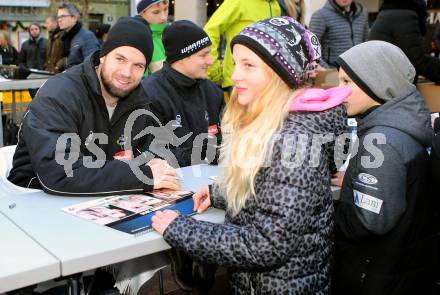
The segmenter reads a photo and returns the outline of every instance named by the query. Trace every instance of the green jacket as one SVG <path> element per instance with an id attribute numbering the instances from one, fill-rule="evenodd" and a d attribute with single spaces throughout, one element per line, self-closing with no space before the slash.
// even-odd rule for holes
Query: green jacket
<path id="1" fill-rule="evenodd" d="M 205 26 L 204 29 L 209 36 L 212 43 L 211 50 L 211 54 L 214 60 L 214 64 L 209 69 L 209 79 L 216 83 L 222 80 L 222 87 L 228 87 L 233 85 L 231 77 L 234 69 L 232 55 L 229 45 L 232 38 L 236 35 L 245 27 L 257 21 L 272 17 L 281 16 L 281 10 L 277 0 L 225 0 L 215 12 Z M 225 36 L 227 42 L 223 65 L 220 64 L 218 51 L 221 35 Z"/>
<path id="2" fill-rule="evenodd" d="M 153 73 L 161 69 L 164 62 L 166 58 L 164 46 L 162 42 L 162 34 L 168 24 L 149 24 L 152 33 L 153 47 L 153 53 L 151 62 L 148 66 L 148 68 L 144 75 L 144 76 L 148 76 Z"/>

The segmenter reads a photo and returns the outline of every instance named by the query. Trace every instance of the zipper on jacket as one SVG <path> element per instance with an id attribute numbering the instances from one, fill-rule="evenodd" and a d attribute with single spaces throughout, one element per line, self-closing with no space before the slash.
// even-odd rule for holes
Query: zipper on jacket
<path id="1" fill-rule="evenodd" d="M 334 63 L 330 61 L 331 53 L 331 49 L 329 46 L 327 49 L 327 59 L 329 64 L 331 65 L 335 64 Z"/>
<path id="2" fill-rule="evenodd" d="M 272 19 L 273 16 L 272 15 L 271 0 L 268 0 L 268 3 L 270 12 L 270 16 Z"/>
<path id="3" fill-rule="evenodd" d="M 354 15 L 353 17 L 349 15 L 347 15 L 347 19 L 349 23 L 350 27 L 350 31 L 351 35 L 350 33 L 352 44 L 352 46 L 355 46 L 354 38 L 354 34 L 353 25 Z"/>

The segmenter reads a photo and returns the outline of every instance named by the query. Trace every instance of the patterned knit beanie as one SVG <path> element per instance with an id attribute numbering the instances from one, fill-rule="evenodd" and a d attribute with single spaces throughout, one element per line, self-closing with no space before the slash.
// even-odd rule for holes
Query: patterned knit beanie
<path id="1" fill-rule="evenodd" d="M 294 89 L 304 86 L 309 80 L 309 76 L 314 67 L 314 61 L 317 61 L 321 56 L 321 48 L 318 39 L 313 33 L 306 29 L 298 22 L 289 17 L 284 16 L 266 19 L 250 25 L 242 30 L 231 42 L 231 47 L 232 51 L 235 44 L 240 44 L 246 46 L 254 52 L 279 75 L 288 86 Z"/>

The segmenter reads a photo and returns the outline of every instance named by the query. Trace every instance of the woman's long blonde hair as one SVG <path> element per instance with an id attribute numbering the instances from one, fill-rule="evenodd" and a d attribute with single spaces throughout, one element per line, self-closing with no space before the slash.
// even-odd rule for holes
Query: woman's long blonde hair
<path id="1" fill-rule="evenodd" d="M 7 32 L 1 31 L 0 32 L 0 39 L 3 39 L 4 40 L 6 44 L 0 44 L 0 47 L 6 47 L 11 44 L 9 34 L 5 33 Z"/>
<path id="2" fill-rule="evenodd" d="M 288 111 L 287 105 L 295 92 L 269 67 L 269 83 L 258 98 L 246 106 L 239 105 L 237 98 L 237 93 L 233 90 L 231 97 L 222 121 L 223 141 L 220 163 L 222 168 L 219 179 L 219 186 L 226 199 L 228 211 L 234 216 L 244 207 L 246 202 L 250 197 L 255 196 L 255 179 L 258 172 L 265 162 L 268 151 L 272 136 L 281 128 Z"/>
<path id="3" fill-rule="evenodd" d="M 286 7 L 289 14 L 294 20 L 298 20 L 301 24 L 304 24 L 305 7 L 304 2 L 303 0 L 300 0 L 300 4 L 296 4 L 295 0 L 285 0 Z M 301 12 L 301 16 L 299 20 L 298 19 L 298 14 L 297 7 L 298 5 Z"/>

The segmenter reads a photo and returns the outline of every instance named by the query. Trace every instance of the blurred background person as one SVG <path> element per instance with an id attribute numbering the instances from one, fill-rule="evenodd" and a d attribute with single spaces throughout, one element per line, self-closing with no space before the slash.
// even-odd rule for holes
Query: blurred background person
<path id="1" fill-rule="evenodd" d="M 169 4 L 169 0 L 140 0 L 137 5 L 137 11 L 140 18 L 147 22 L 152 34 L 154 48 L 152 60 L 146 71 L 145 76 L 147 76 L 161 69 L 166 58 L 165 51 L 162 41 L 162 35 L 164 31 L 168 24 Z"/>
<path id="2" fill-rule="evenodd" d="M 281 8 L 281 15 L 285 16 L 289 16 L 296 20 L 302 24 L 304 24 L 305 7 L 304 2 L 303 0 L 278 0 L 279 4 Z"/>
<path id="3" fill-rule="evenodd" d="M 438 23 L 437 23 L 433 36 L 433 41 L 435 46 L 436 56 L 439 57 L 440 57 L 439 52 L 440 54 L 440 22 Z"/>
<path id="4" fill-rule="evenodd" d="M 0 31 L 0 53 L 2 60 L 2 64 L 5 65 L 15 65 L 17 64 L 18 56 L 18 52 L 15 47 L 11 44 L 9 37 L 9 36 L 6 32 L 2 31 Z"/>
<path id="5" fill-rule="evenodd" d="M 310 22 L 310 30 L 317 35 L 322 47 L 322 58 L 319 65 L 325 68 L 337 67 L 335 62 L 339 55 L 356 45 L 366 41 L 368 38 L 368 16 L 359 2 L 350 0 L 327 0 L 324 6 L 320 9 L 313 13 Z"/>
<path id="6" fill-rule="evenodd" d="M 18 57 L 18 63 L 20 67 L 32 68 L 33 69 L 43 70 L 46 59 L 47 39 L 41 36 L 41 26 L 37 23 L 32 23 L 28 29 L 29 35 L 29 39 L 22 43 L 20 51 Z"/>
<path id="7" fill-rule="evenodd" d="M 211 55 L 213 59 L 213 64 L 209 69 L 209 79 L 215 83 L 221 84 L 222 88 L 230 93 L 233 84 L 232 75 L 234 68 L 231 49 L 229 45 L 233 37 L 237 35 L 243 28 L 255 22 L 271 17 L 281 16 L 281 10 L 280 6 L 276 0 L 225 0 L 214 13 L 206 24 L 204 28 L 212 43 L 211 48 Z M 222 34 L 226 40 L 226 48 L 223 61 L 221 61 L 219 50 Z"/>
<path id="8" fill-rule="evenodd" d="M 95 35 L 101 45 L 107 38 L 108 33 L 111 27 L 109 24 L 101 24 L 95 31 Z"/>
<path id="9" fill-rule="evenodd" d="M 63 71 L 65 67 L 63 56 L 63 44 L 62 37 L 64 33 L 59 27 L 56 16 L 48 16 L 45 20 L 44 26 L 48 32 L 49 37 L 46 55 L 46 62 L 44 68 L 47 71 L 58 73 Z"/>
<path id="10" fill-rule="evenodd" d="M 65 32 L 62 38 L 63 42 L 63 55 L 66 59 L 65 63 L 67 68 L 71 67 L 74 65 L 82 63 L 84 59 L 95 51 L 100 47 L 98 40 L 92 32 L 82 27 L 80 20 L 80 11 L 73 3 L 63 3 L 58 9 L 57 18 L 60 29 L 65 31 Z"/>
<path id="11" fill-rule="evenodd" d="M 414 81 L 417 82 L 417 75 L 421 75 L 434 82 L 440 83 L 440 60 L 435 57 L 430 56 L 425 45 L 424 37 L 426 33 L 426 20 L 428 15 L 425 0 L 384 0 L 377 18 L 372 27 L 369 37 L 370 40 L 382 40 L 393 44 L 402 49 L 416 70 L 416 74 Z"/>

